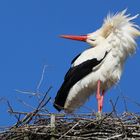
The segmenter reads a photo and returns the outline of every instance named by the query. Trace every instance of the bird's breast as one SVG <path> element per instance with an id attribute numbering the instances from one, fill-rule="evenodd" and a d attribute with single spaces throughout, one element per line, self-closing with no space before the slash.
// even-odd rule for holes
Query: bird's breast
<path id="1" fill-rule="evenodd" d="M 122 74 L 123 64 L 120 58 L 118 57 L 120 56 L 114 56 L 112 52 L 110 52 L 110 53 L 104 61 L 104 62 L 101 67 L 99 71 L 100 71 L 100 80 L 101 80 L 103 84 L 103 88 L 107 89 L 114 85 L 115 84 L 120 80 L 121 74 Z"/>

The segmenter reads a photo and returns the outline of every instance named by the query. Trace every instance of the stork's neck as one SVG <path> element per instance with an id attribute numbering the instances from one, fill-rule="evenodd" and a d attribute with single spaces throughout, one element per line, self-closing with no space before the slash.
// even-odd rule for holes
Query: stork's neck
<path id="1" fill-rule="evenodd" d="M 124 60 L 130 55 L 134 53 L 136 49 L 136 45 L 135 40 L 131 37 L 130 39 L 130 36 L 126 36 L 128 37 L 124 36 L 121 32 L 119 33 L 113 34 L 108 38 L 108 42 L 112 48 L 114 55 L 118 56 L 119 57 L 123 60 Z"/>

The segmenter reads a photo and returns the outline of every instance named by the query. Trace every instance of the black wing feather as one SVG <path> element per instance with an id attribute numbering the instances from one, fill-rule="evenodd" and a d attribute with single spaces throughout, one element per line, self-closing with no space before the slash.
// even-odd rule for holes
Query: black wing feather
<path id="1" fill-rule="evenodd" d="M 76 59 L 81 55 L 81 53 L 77 55 L 71 62 L 72 65 Z"/>
<path id="2" fill-rule="evenodd" d="M 71 67 L 68 71 L 65 76 L 64 81 L 55 98 L 54 106 L 59 112 L 62 108 L 63 110 L 64 105 L 70 89 L 71 89 L 71 87 L 84 77 L 90 73 L 92 72 L 93 67 L 94 67 L 101 63 L 104 58 L 105 58 L 108 53 L 109 52 L 106 52 L 104 57 L 100 60 L 98 60 L 95 58 L 86 61 L 77 66 L 73 67 Z"/>

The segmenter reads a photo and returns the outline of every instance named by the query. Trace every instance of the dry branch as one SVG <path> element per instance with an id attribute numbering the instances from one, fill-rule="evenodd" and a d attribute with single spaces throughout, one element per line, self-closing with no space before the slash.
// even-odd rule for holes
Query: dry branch
<path id="1" fill-rule="evenodd" d="M 109 113 L 110 114 L 103 114 L 102 119 L 96 119 L 96 115 L 95 113 L 89 114 L 77 114 L 69 116 L 65 115 L 67 114 L 48 114 L 40 116 L 40 118 L 36 119 L 33 124 L 26 124 L 24 123 L 16 128 L 14 127 L 1 133 L 0 134 L 0 139 L 16 139 L 25 140 L 25 138 L 30 140 L 34 139 L 35 140 L 41 139 L 39 140 L 48 140 L 52 138 L 53 136 L 53 139 L 68 140 L 72 139 L 77 140 L 86 140 L 90 139 L 97 140 L 105 140 L 105 139 L 109 140 L 126 139 L 124 140 L 131 139 L 140 139 L 140 118 L 139 114 L 129 113 L 131 112 L 126 112 L 118 116 L 117 114 L 117 116 Z M 51 116 L 53 115 L 53 119 Z M 53 129 L 53 134 L 52 132 Z"/>

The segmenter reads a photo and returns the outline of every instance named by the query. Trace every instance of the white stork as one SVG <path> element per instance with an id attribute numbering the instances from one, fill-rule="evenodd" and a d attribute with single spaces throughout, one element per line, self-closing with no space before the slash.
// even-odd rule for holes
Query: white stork
<path id="1" fill-rule="evenodd" d="M 77 108 L 81 106 L 91 95 L 96 93 L 96 97 L 98 102 L 98 110 L 99 114 L 102 110 L 104 96 L 106 91 L 119 81 L 123 70 L 125 59 L 126 61 L 127 57 L 135 52 L 137 44 L 136 44 L 135 40 L 137 36 L 140 36 L 139 26 L 135 24 L 131 21 L 136 18 L 138 15 L 131 17 L 130 15 L 126 15 L 126 10 L 121 12 L 114 15 L 108 15 L 103 24 L 101 28 L 94 32 L 83 36 L 63 35 L 61 36 L 64 38 L 88 42 L 92 46 L 77 56 L 72 60 L 71 67 L 66 74 L 64 78 L 64 81 L 55 98 L 54 106 L 58 111 L 63 110 L 68 113 L 72 112 Z"/>

